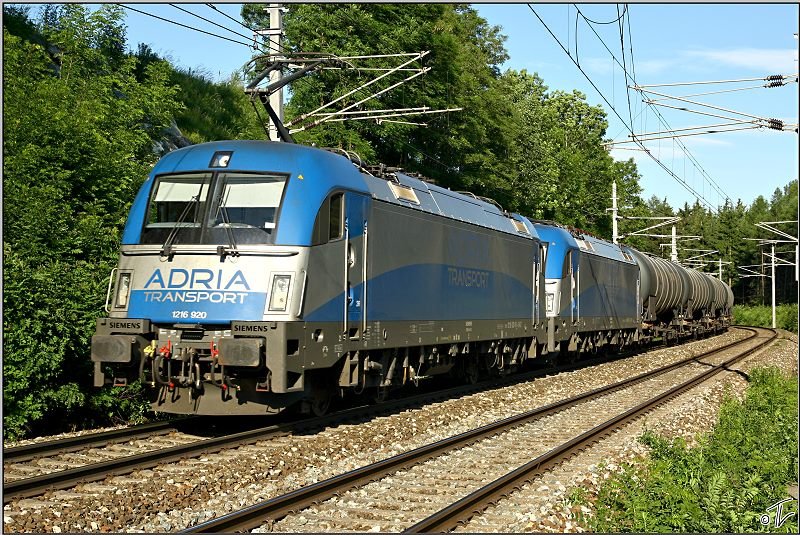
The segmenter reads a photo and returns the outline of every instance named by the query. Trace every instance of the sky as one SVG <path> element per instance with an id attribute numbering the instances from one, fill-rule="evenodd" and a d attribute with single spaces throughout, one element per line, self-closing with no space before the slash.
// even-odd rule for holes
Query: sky
<path id="1" fill-rule="evenodd" d="M 527 4 L 473 4 L 489 24 L 500 26 L 510 59 L 501 67 L 538 73 L 550 90 L 582 91 L 590 104 L 602 106 L 609 118 L 607 137 L 616 142 L 628 140 L 630 126 L 635 134 L 721 124 L 757 118 L 773 118 L 798 124 L 798 84 L 794 81 L 782 87 L 748 89 L 687 98 L 727 111 L 667 99 L 648 106 L 642 102 L 642 94 L 656 100 L 663 97 L 626 90 L 625 73 L 612 57 L 623 63 L 616 4 L 557 4 L 532 4 L 544 23 L 540 22 Z M 625 50 L 624 64 L 639 85 L 763 78 L 769 75 L 796 75 L 798 71 L 798 4 L 645 4 L 629 4 L 623 27 Z M 775 190 L 798 178 L 798 133 L 760 128 L 649 141 L 644 144 L 661 164 L 631 143 L 616 145 L 610 154 L 618 160 L 635 159 L 641 176 L 644 199 L 655 195 L 676 208 L 695 201 L 698 195 L 716 209 L 727 198 L 749 204 L 760 194 L 769 199 Z M 217 80 L 225 80 L 251 57 L 243 36 L 228 32 L 167 4 L 124 4 L 160 17 L 231 38 L 238 44 L 128 10 L 127 35 L 131 50 L 142 41 L 176 65 L 200 71 Z M 673 97 L 764 85 L 762 81 L 647 88 Z M 202 3 L 175 5 L 245 35 L 251 35 L 247 29 Z M 241 4 L 215 4 L 219 10 L 238 20 Z M 663 105 L 687 108 L 725 117 L 715 117 L 673 109 Z M 557 44 L 556 38 L 568 49 L 570 56 Z M 577 58 L 585 76 L 570 58 Z M 696 133 L 704 130 L 686 130 L 680 133 Z M 595 23 L 591 25 L 576 10 Z"/>

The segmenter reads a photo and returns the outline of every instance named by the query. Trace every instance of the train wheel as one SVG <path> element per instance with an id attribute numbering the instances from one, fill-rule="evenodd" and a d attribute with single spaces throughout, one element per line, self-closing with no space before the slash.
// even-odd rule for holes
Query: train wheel
<path id="1" fill-rule="evenodd" d="M 306 400 L 311 413 L 315 416 L 322 416 L 328 413 L 331 407 L 333 401 L 334 387 L 320 378 L 316 378 L 312 382 L 309 394 Z"/>
<path id="2" fill-rule="evenodd" d="M 390 387 L 386 386 L 379 386 L 376 391 L 374 398 L 376 403 L 382 403 L 386 401 L 389 397 L 390 393 Z"/>
<path id="3" fill-rule="evenodd" d="M 330 391 L 323 391 L 325 392 L 313 396 L 310 403 L 311 411 L 314 416 L 323 416 L 329 412 L 332 401 L 332 395 L 330 395 Z"/>
<path id="4" fill-rule="evenodd" d="M 579 350 L 577 349 L 573 352 L 569 351 L 569 341 L 564 341 L 559 342 L 559 349 L 558 360 L 564 363 L 571 364 L 576 363 L 579 357 Z"/>
<path id="5" fill-rule="evenodd" d="M 470 358 L 467 361 L 465 365 L 464 370 L 465 381 L 469 384 L 473 385 L 478 383 L 480 376 L 480 372 L 478 364 L 475 360 Z"/>

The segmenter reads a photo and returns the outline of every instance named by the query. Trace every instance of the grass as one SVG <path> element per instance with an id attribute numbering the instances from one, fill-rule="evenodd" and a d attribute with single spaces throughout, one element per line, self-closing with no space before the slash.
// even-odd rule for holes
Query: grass
<path id="1" fill-rule="evenodd" d="M 700 440 L 698 446 L 689 449 L 681 439 L 671 441 L 647 431 L 640 439 L 651 448 L 650 457 L 643 466 L 627 465 L 603 484 L 594 499 L 576 488 L 569 495 L 571 503 L 582 506 L 594 501 L 594 513 L 580 520 L 585 528 L 598 532 L 798 532 L 797 500 L 783 503 L 783 515 L 795 512 L 780 528 L 775 528 L 775 509 L 769 510 L 776 502 L 788 497 L 786 485 L 798 479 L 797 435 L 798 431 L 798 378 L 784 376 L 777 368 L 760 368 L 752 371 L 746 398 L 743 402 L 729 397 L 722 404 L 718 425 Z M 770 515 L 768 526 L 761 524 L 765 514 Z"/>
<path id="2" fill-rule="evenodd" d="M 752 326 L 771 327 L 772 323 L 772 310 L 771 306 L 759 306 L 735 305 L 733 308 L 733 320 L 735 324 Z M 798 333 L 798 304 L 785 304 L 776 306 L 776 327 Z"/>
<path id="3" fill-rule="evenodd" d="M 214 83 L 208 74 L 202 72 L 177 68 L 173 71 L 172 82 L 181 86 L 180 98 L 186 107 L 176 115 L 175 119 L 184 136 L 194 143 L 228 139 L 264 139 L 265 135 L 257 122 L 255 113 L 252 109 L 242 88 L 234 81 Z"/>

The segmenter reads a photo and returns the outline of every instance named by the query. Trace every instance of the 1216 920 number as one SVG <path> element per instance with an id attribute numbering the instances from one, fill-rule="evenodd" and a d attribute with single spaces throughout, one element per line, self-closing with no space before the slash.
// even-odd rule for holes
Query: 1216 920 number
<path id="1" fill-rule="evenodd" d="M 172 319 L 205 319 L 207 316 L 207 312 L 203 311 L 194 311 L 180 310 L 172 311 Z"/>

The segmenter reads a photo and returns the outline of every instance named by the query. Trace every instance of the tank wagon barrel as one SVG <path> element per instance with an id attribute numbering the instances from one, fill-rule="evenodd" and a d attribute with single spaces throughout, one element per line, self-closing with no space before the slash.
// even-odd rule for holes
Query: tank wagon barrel
<path id="1" fill-rule="evenodd" d="M 685 307 L 691 293 L 689 275 L 682 266 L 658 257 L 646 255 L 632 248 L 624 247 L 624 249 L 630 252 L 636 261 L 640 269 L 640 295 L 641 303 L 646 309 L 651 319 L 659 316 Z"/>
<path id="2" fill-rule="evenodd" d="M 712 304 L 712 288 L 708 283 L 707 278 L 701 273 L 693 269 L 687 269 L 686 271 L 690 277 L 691 285 L 690 297 L 688 307 L 688 314 L 697 318 L 702 315 L 702 311 L 707 309 Z"/>

